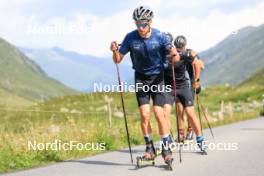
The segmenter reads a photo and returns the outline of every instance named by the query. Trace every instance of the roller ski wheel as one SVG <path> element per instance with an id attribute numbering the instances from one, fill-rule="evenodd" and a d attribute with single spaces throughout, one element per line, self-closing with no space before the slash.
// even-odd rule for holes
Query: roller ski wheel
<path id="1" fill-rule="evenodd" d="M 137 168 L 141 168 L 142 166 L 155 165 L 156 151 L 152 142 L 150 144 L 152 145 L 147 145 L 146 148 L 145 152 L 143 156 L 140 156 L 136 158 L 137 162 Z"/>
<path id="2" fill-rule="evenodd" d="M 202 150 L 204 151 L 201 151 L 201 155 L 208 155 L 207 151 L 206 150 Z"/>
<path id="3" fill-rule="evenodd" d="M 136 159 L 136 166 L 137 168 L 141 168 L 145 166 L 150 166 L 150 165 L 154 166 L 155 164 L 155 159 L 148 159 L 143 156 L 144 157 L 138 156 Z"/>

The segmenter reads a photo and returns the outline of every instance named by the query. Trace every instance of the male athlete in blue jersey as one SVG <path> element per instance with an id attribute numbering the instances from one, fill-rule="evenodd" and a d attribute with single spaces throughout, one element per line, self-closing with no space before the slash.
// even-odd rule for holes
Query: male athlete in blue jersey
<path id="1" fill-rule="evenodd" d="M 168 39 L 167 35 L 157 29 L 151 28 L 151 24 L 153 16 L 153 12 L 149 7 L 141 6 L 134 10 L 133 15 L 137 29 L 127 34 L 122 43 L 120 48 L 118 50 L 118 45 L 114 40 L 111 44 L 111 51 L 113 51 L 113 59 L 115 63 L 120 63 L 126 53 L 130 52 L 130 55 L 135 73 L 136 96 L 139 108 L 141 119 L 141 126 L 146 144 L 146 150 L 144 156 L 147 159 L 154 159 L 156 155 L 151 135 L 152 131 L 149 123 L 150 115 L 150 97 L 153 101 L 153 109 L 159 128 L 159 133 L 164 144 L 168 143 L 170 139 L 169 137 L 170 133 L 167 122 L 165 119 L 163 108 L 165 101 L 165 90 L 160 87 L 164 87 L 164 75 L 163 64 L 165 56 L 168 54 L 172 60 L 176 61 L 181 60 L 176 50 Z M 169 147 L 162 147 L 162 155 L 166 163 L 172 160 L 172 154 Z M 142 88 L 143 86 L 148 87 L 148 90 Z"/>

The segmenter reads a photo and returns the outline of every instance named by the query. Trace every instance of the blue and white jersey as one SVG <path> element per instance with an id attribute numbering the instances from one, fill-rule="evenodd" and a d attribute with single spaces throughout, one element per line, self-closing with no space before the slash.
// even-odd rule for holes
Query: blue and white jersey
<path id="1" fill-rule="evenodd" d="M 137 30 L 135 30 L 127 34 L 123 41 L 119 50 L 120 53 L 124 55 L 130 52 L 130 56 L 132 61 L 133 67 L 134 70 L 139 73 L 146 75 L 152 75 L 159 74 L 163 69 L 164 60 L 168 51 L 172 46 L 167 36 L 167 34 L 160 31 L 152 28 L 151 36 L 148 38 L 141 38 Z"/>

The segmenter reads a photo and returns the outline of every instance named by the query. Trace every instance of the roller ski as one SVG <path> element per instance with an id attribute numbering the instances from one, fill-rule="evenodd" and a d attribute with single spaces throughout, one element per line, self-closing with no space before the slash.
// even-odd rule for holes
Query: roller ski
<path id="1" fill-rule="evenodd" d="M 136 165 L 137 163 L 136 167 L 139 168 L 140 168 L 148 166 L 152 166 L 150 165 L 154 166 L 155 164 L 155 159 L 148 159 L 143 156 L 140 156 L 136 157 L 137 162 Z"/>
<path id="2" fill-rule="evenodd" d="M 137 168 L 141 168 L 147 166 L 152 166 L 150 165 L 154 166 L 155 164 L 155 159 L 157 155 L 156 156 L 156 151 L 154 147 L 153 142 L 149 143 L 151 144 L 147 144 L 145 152 L 143 156 L 140 156 L 136 157 L 136 166 Z"/>
<path id="3" fill-rule="evenodd" d="M 197 146 L 199 147 L 201 155 L 202 154 L 203 155 L 207 155 L 208 154 L 207 151 L 208 145 L 205 143 L 207 143 L 204 139 L 203 137 L 197 137 Z"/>
<path id="4" fill-rule="evenodd" d="M 163 158 L 166 165 L 166 169 L 172 171 L 173 169 L 172 164 L 173 162 L 172 153 L 171 149 L 167 148 L 169 149 L 162 149 L 162 150 L 161 154 Z"/>

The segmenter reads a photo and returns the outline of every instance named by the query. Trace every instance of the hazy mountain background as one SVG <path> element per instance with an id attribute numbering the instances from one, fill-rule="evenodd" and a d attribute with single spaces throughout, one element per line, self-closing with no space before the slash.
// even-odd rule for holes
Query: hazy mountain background
<path id="1" fill-rule="evenodd" d="M 220 84 L 228 83 L 232 85 L 236 85 L 240 83 L 248 78 L 253 74 L 264 67 L 264 25 L 256 27 L 246 27 L 238 30 L 237 34 L 230 35 L 221 42 L 215 46 L 205 51 L 200 53 L 200 57 L 205 61 L 206 67 L 205 71 L 202 74 L 202 80 L 205 85 L 209 85 Z M 264 79 L 263 75 L 258 79 Z"/>
<path id="2" fill-rule="evenodd" d="M 75 89 L 82 91 L 93 91 L 94 83 L 100 83 L 105 84 L 116 85 L 117 83 L 116 69 L 111 57 L 111 53 L 109 50 L 109 58 L 101 58 L 89 55 L 84 55 L 74 52 L 70 51 L 66 51 L 58 47 L 53 48 L 39 49 L 32 49 L 20 48 L 20 50 L 33 60 L 50 76 L 60 81 L 66 85 Z M 133 72 L 132 67 L 130 63 L 129 58 L 124 58 L 124 62 L 120 64 L 121 79 L 126 82 L 133 83 Z"/>
<path id="3" fill-rule="evenodd" d="M 66 86 L 52 78 L 46 75 L 46 74 L 37 64 L 22 53 L 15 47 L 11 44 L 4 40 L 5 39 L 0 38 L 0 86 L 1 98 L 5 97 L 4 94 L 10 94 L 16 97 L 22 97 L 26 99 L 33 100 L 40 100 L 47 99 L 53 97 L 67 95 L 76 93 L 76 91 Z"/>
<path id="4" fill-rule="evenodd" d="M 236 34 L 229 35 L 222 41 L 213 47 L 200 53 L 200 57 L 204 60 L 206 67 L 202 74 L 202 79 L 203 85 L 209 86 L 211 85 L 228 83 L 232 85 L 237 85 L 249 77 L 256 72 L 264 67 L 264 25 L 256 27 L 246 27 L 238 30 Z M 75 52 L 67 51 L 57 47 L 52 48 L 40 49 L 31 49 L 21 48 L 19 49 L 34 61 L 50 76 L 60 81 L 70 87 L 82 91 L 93 91 L 93 87 L 94 83 L 112 84 L 116 84 L 116 70 L 111 58 L 111 54 L 109 52 L 109 58 L 101 58 L 88 55 L 83 55 Z M 133 84 L 133 71 L 131 67 L 130 58 L 128 57 L 120 64 L 122 80 Z"/>

